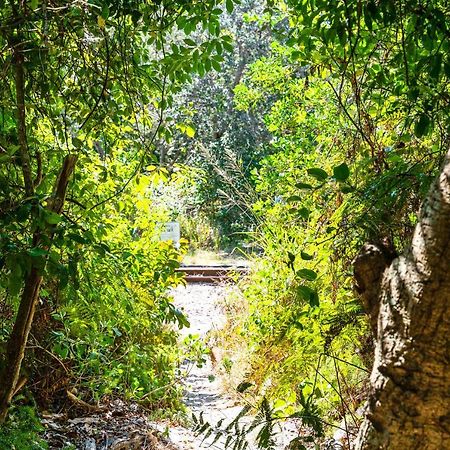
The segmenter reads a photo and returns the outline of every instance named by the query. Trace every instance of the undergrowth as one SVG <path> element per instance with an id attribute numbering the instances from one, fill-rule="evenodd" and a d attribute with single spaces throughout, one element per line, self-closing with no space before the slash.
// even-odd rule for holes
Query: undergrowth
<path id="1" fill-rule="evenodd" d="M 36 410 L 34 406 L 18 406 L 17 402 L 21 403 L 19 397 L 15 399 L 15 405 L 11 407 L 7 422 L 0 428 L 0 448 L 6 450 L 47 450 L 48 447 L 44 440 L 40 437 L 40 433 L 44 430 L 37 415 Z"/>

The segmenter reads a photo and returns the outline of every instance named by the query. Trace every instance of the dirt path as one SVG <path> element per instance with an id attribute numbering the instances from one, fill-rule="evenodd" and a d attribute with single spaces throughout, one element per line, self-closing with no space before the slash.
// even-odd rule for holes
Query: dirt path
<path id="1" fill-rule="evenodd" d="M 185 366 L 188 373 L 185 383 L 185 403 L 195 416 L 203 412 L 205 419 L 211 423 L 217 423 L 221 418 L 232 420 L 238 413 L 242 407 L 236 406 L 233 402 L 223 391 L 220 380 L 215 372 L 211 359 L 207 358 L 206 364 L 200 368 L 188 362 Z M 186 287 L 179 286 L 173 293 L 174 297 L 174 304 L 185 312 L 191 324 L 190 328 L 181 329 L 182 338 L 188 335 L 197 335 L 204 339 L 209 331 L 221 329 L 225 323 L 226 319 L 219 305 L 220 300 L 225 294 L 225 287 L 205 284 L 193 284 Z M 196 438 L 192 431 L 181 427 L 175 427 L 170 430 L 170 439 L 182 450 L 208 448 L 212 440 L 202 442 L 202 438 Z M 215 448 L 223 448 L 219 445 Z"/>
<path id="2" fill-rule="evenodd" d="M 203 367 L 199 368 L 191 364 L 185 367 L 189 370 L 185 385 L 186 390 L 185 401 L 190 410 L 197 416 L 202 412 L 206 421 L 212 424 L 217 423 L 220 419 L 224 419 L 224 423 L 228 423 L 235 418 L 243 406 L 238 404 L 225 393 L 222 387 L 220 378 L 209 358 Z M 191 324 L 190 328 L 181 330 L 182 336 L 193 334 L 205 338 L 210 331 L 220 329 L 224 326 L 226 319 L 219 302 L 226 294 L 226 287 L 203 284 L 193 284 L 186 287 L 179 287 L 173 292 L 175 305 L 184 310 Z M 212 437 L 202 443 L 202 438 L 196 438 L 192 431 L 181 427 L 171 427 L 169 434 L 170 440 L 182 450 L 188 450 L 208 448 L 224 449 L 224 442 L 220 441 L 211 448 Z M 296 435 L 292 429 L 286 428 L 280 436 L 280 440 L 276 449 L 282 449 Z M 255 449 L 252 444 L 248 449 Z"/>

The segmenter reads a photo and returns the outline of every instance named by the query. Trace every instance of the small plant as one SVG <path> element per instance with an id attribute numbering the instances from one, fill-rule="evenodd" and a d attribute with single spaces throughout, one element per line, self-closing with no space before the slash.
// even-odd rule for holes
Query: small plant
<path id="1" fill-rule="evenodd" d="M 203 367 L 206 362 L 206 356 L 209 351 L 204 341 L 200 337 L 199 335 L 193 335 L 189 334 L 183 341 L 182 347 L 183 357 L 188 360 L 194 363 L 199 368 Z"/>
<path id="2" fill-rule="evenodd" d="M 33 406 L 15 406 L 11 408 L 9 417 L 7 422 L 0 430 L 0 449 L 11 450 L 48 450 L 47 444 L 39 435 L 44 429 L 40 422 L 35 409 Z"/>
<path id="3" fill-rule="evenodd" d="M 230 375 L 231 371 L 233 365 L 233 361 L 229 358 L 225 356 L 222 360 L 221 364 L 226 373 Z"/>
<path id="4" fill-rule="evenodd" d="M 295 413 L 285 416 L 281 415 L 275 406 L 271 405 L 267 399 L 263 398 L 259 405 L 257 412 L 253 420 L 248 420 L 248 415 L 252 408 L 250 404 L 246 405 L 230 423 L 225 424 L 223 418 L 213 425 L 206 421 L 202 412 L 198 417 L 193 414 L 194 432 L 203 437 L 203 441 L 212 437 L 211 447 L 218 442 L 223 441 L 224 449 L 237 450 L 249 449 L 249 441 L 254 441 L 256 446 L 260 450 L 274 450 L 276 446 L 276 434 L 275 425 L 287 419 L 294 420 L 301 420 L 303 425 L 308 428 L 309 432 L 302 436 L 298 436 L 290 442 L 289 448 L 293 450 L 303 450 L 307 448 L 302 443 L 314 443 L 316 439 L 323 436 L 323 425 L 312 395 L 307 398 L 301 397 L 301 406 Z M 256 437 L 251 436 L 256 433 Z"/>

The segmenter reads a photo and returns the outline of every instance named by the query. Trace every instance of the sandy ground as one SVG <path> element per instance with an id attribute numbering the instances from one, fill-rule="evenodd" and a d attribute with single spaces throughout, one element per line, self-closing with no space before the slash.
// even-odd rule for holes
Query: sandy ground
<path id="1" fill-rule="evenodd" d="M 206 421 L 215 424 L 222 418 L 231 421 L 243 407 L 236 406 L 233 402 L 223 391 L 220 379 L 215 372 L 211 359 L 207 358 L 206 364 L 200 368 L 193 364 L 186 362 L 185 369 L 189 372 L 185 381 L 185 402 L 189 409 L 197 416 L 202 412 Z M 173 292 L 174 304 L 185 312 L 191 324 L 190 328 L 181 329 L 182 338 L 188 334 L 197 335 L 205 339 L 208 332 L 222 328 L 226 320 L 219 305 L 220 300 L 225 294 L 225 287 L 203 284 L 193 284 L 186 287 L 180 286 Z M 170 429 L 169 439 L 182 450 L 208 448 L 212 440 L 202 442 L 202 437 L 195 437 L 193 431 L 180 427 Z M 216 448 L 224 448 L 224 446 L 217 445 Z"/>
<path id="2" fill-rule="evenodd" d="M 197 416 L 202 412 L 205 420 L 212 424 L 216 424 L 220 419 L 224 419 L 224 424 L 231 422 L 241 410 L 243 406 L 238 404 L 224 392 L 220 376 L 208 357 L 207 363 L 201 368 L 187 362 L 186 369 L 188 373 L 185 383 L 185 402 L 189 409 Z M 227 287 L 204 284 L 193 284 L 186 287 L 181 286 L 173 291 L 174 304 L 185 312 L 191 324 L 191 328 L 181 330 L 182 336 L 193 334 L 205 338 L 209 332 L 223 327 L 226 321 L 225 316 L 220 307 L 220 301 L 226 294 Z M 219 441 L 211 447 L 212 437 L 203 442 L 201 437 L 196 437 L 191 430 L 181 427 L 172 427 L 169 432 L 169 438 L 181 450 L 187 450 L 208 448 L 225 449 L 224 441 Z M 276 448 L 281 450 L 295 435 L 294 426 L 286 426 L 280 436 L 280 441 Z M 250 442 L 248 449 L 256 449 L 255 445 Z M 247 416 L 246 421 L 252 420 Z"/>

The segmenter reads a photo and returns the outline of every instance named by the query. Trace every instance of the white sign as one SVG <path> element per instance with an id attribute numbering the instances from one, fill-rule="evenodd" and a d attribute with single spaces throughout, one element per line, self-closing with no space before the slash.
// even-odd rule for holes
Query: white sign
<path id="1" fill-rule="evenodd" d="M 162 231 L 159 239 L 162 241 L 173 241 L 175 247 L 179 249 L 180 241 L 180 226 L 178 222 L 168 222 L 166 223 L 162 223 L 161 226 Z"/>

